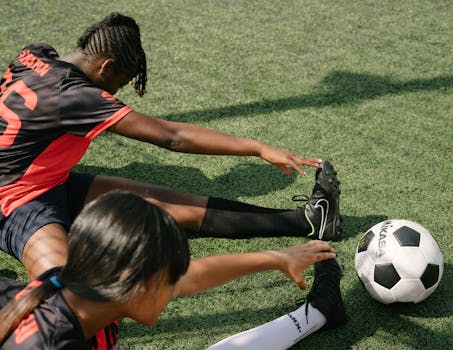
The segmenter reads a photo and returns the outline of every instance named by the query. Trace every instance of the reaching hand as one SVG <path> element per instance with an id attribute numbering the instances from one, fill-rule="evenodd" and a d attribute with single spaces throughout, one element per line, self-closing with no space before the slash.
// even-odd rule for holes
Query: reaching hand
<path id="1" fill-rule="evenodd" d="M 313 240 L 305 244 L 291 247 L 275 253 L 280 257 L 280 270 L 297 284 L 301 290 L 305 290 L 307 288 L 303 278 L 303 272 L 311 265 L 320 261 L 330 259 L 335 257 L 334 249 L 325 241 Z"/>
<path id="2" fill-rule="evenodd" d="M 304 175 L 305 175 L 305 171 L 301 167 L 301 165 L 310 166 L 308 167 L 318 168 L 323 159 L 315 158 L 305 158 L 286 150 L 276 148 L 266 144 L 264 144 L 260 153 L 260 157 L 270 163 L 280 168 L 282 172 L 287 175 L 291 175 L 290 167 L 294 168 L 295 170 Z"/>

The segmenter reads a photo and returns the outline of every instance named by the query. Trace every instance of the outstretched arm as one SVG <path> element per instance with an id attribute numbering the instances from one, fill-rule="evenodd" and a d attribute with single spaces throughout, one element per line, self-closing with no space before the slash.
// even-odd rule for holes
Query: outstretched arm
<path id="1" fill-rule="evenodd" d="M 302 174 L 305 173 L 301 167 L 303 165 L 317 168 L 322 159 L 310 158 L 304 158 L 292 152 L 273 147 L 264 143 L 254 140 L 233 136 L 191 124 L 178 122 L 172 122 L 152 117 L 133 111 L 132 111 L 110 128 L 110 131 L 127 137 L 151 143 L 156 145 L 174 151 L 179 152 L 199 154 L 222 155 L 253 156 L 257 156 L 280 168 L 285 174 L 290 175 L 290 166 Z"/>
<path id="2" fill-rule="evenodd" d="M 202 291 L 222 285 L 228 282 L 246 275 L 271 270 L 279 270 L 296 283 L 303 290 L 307 289 L 302 274 L 307 267 L 317 262 L 335 257 L 333 249 L 327 242 L 321 241 L 311 241 L 305 244 L 291 247 L 281 251 L 268 251 L 252 253 L 230 254 L 194 259 L 190 262 L 189 268 L 186 274 L 182 276 L 175 286 L 174 297 L 179 296 L 195 294 Z"/>

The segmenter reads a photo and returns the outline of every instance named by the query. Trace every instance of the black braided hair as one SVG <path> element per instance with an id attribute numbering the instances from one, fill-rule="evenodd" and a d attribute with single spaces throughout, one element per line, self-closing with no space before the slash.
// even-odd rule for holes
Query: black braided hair
<path id="1" fill-rule="evenodd" d="M 107 16 L 101 21 L 90 26 L 78 40 L 77 48 L 87 55 L 97 55 L 111 58 L 115 60 L 115 69 L 120 73 L 124 73 L 132 80 L 136 92 L 139 96 L 143 96 L 146 91 L 147 74 L 146 69 L 146 56 L 141 44 L 139 27 L 133 18 L 114 12 Z"/>

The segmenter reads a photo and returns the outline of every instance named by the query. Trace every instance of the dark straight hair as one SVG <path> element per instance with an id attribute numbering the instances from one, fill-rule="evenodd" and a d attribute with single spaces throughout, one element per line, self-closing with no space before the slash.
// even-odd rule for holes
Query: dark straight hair
<path id="1" fill-rule="evenodd" d="M 88 300 L 103 302 L 112 301 L 121 301 L 133 296 L 135 292 L 144 287 L 151 277 L 159 273 L 167 273 L 169 284 L 175 284 L 187 270 L 190 259 L 190 254 L 187 239 L 169 214 L 135 194 L 122 191 L 114 191 L 103 195 L 88 204 L 81 212 L 72 225 L 69 235 L 68 258 L 58 277 L 62 285 L 77 295 Z M 6 339 L 22 320 L 46 299 L 53 295 L 57 289 L 50 279 L 46 279 L 40 285 L 28 288 L 29 292 L 21 297 L 10 301 L 0 313 L 0 345 Z"/>

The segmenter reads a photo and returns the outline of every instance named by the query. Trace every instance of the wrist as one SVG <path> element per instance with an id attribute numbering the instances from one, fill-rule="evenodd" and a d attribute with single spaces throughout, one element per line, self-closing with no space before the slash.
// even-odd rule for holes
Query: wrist
<path id="1" fill-rule="evenodd" d="M 255 140 L 254 141 L 254 155 L 258 157 L 263 158 L 264 150 L 264 149 L 266 145 L 265 143 Z"/>
<path id="2" fill-rule="evenodd" d="M 272 250 L 262 252 L 267 255 L 267 261 L 268 269 L 271 270 L 278 270 L 283 271 L 284 269 L 284 259 L 281 252 Z"/>

